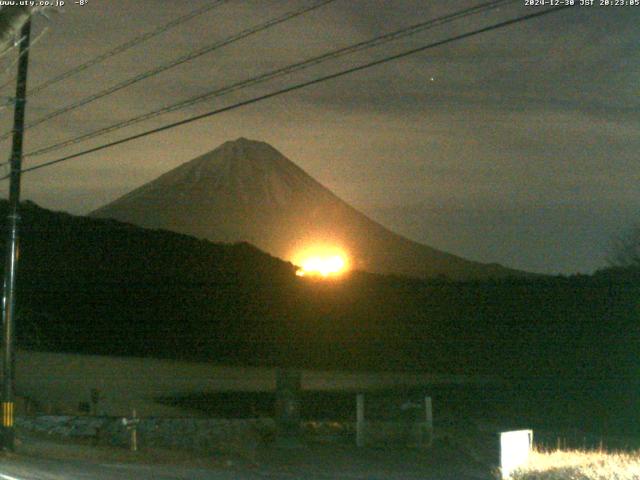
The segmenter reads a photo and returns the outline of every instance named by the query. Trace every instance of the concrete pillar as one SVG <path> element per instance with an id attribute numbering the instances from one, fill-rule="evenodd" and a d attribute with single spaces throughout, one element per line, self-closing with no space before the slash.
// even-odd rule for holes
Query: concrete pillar
<path id="1" fill-rule="evenodd" d="M 275 406 L 277 433 L 277 443 L 282 446 L 295 446 L 301 443 L 300 434 L 301 410 L 301 372 L 293 369 L 277 369 L 276 376 L 276 402 Z"/>
<path id="2" fill-rule="evenodd" d="M 425 437 L 424 441 L 427 446 L 431 446 L 433 439 L 433 422 L 432 401 L 431 397 L 425 395 L 425 422 L 426 426 Z"/>

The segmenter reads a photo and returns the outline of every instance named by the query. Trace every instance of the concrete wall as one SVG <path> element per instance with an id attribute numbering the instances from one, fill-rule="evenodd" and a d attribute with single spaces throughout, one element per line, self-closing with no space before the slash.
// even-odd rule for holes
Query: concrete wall
<path id="1" fill-rule="evenodd" d="M 186 414 L 181 409 L 159 404 L 154 399 L 172 394 L 215 391 L 272 391 L 275 384 L 275 371 L 263 368 L 220 367 L 208 364 L 137 358 L 128 358 L 32 352 L 19 352 L 16 356 L 16 393 L 35 402 L 40 410 L 52 413 L 77 413 L 80 402 L 91 403 L 91 390 L 99 391 L 98 414 L 114 416 L 127 416 L 135 408 L 140 416 L 173 416 Z"/>
<path id="2" fill-rule="evenodd" d="M 91 403 L 91 390 L 99 391 L 98 409 L 93 413 L 111 416 L 128 416 L 135 407 L 140 417 L 157 417 L 194 416 L 193 412 L 188 412 L 179 408 L 158 404 L 154 399 L 179 394 L 186 394 L 237 391 L 254 392 L 271 392 L 275 390 L 276 372 L 274 368 L 228 367 L 209 364 L 142 358 L 132 358 L 19 351 L 16 355 L 16 390 L 18 395 L 30 399 L 41 412 L 77 414 L 80 402 Z M 413 387 L 449 383 L 471 383 L 495 381 L 489 378 L 473 378 L 458 376 L 393 373 L 363 373 L 302 371 L 302 389 L 320 391 L 363 391 L 402 386 Z"/>

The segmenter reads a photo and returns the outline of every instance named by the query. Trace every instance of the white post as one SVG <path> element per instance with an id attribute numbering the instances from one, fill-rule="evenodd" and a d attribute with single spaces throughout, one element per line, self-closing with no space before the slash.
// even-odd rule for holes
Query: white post
<path id="1" fill-rule="evenodd" d="M 363 447 L 365 443 L 365 413 L 364 394 L 357 394 L 356 399 L 357 414 L 356 431 L 356 443 L 357 447 Z"/>
<path id="2" fill-rule="evenodd" d="M 133 409 L 132 414 L 132 418 L 133 422 L 131 432 L 131 451 L 136 452 L 137 452 L 138 448 L 137 435 L 137 423 L 136 425 L 137 419 L 136 411 L 137 410 Z"/>
<path id="3" fill-rule="evenodd" d="M 433 441 L 433 419 L 432 404 L 432 400 L 430 396 L 425 396 L 425 411 L 426 433 L 426 443 L 429 447 Z"/>

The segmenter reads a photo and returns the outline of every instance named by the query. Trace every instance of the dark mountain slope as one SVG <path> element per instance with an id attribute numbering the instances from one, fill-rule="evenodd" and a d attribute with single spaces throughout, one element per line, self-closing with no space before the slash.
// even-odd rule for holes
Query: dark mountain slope
<path id="1" fill-rule="evenodd" d="M 22 240 L 18 286 L 18 335 L 22 346 L 46 350 L 206 360 L 221 363 L 305 366 L 315 368 L 392 369 L 519 375 L 598 376 L 625 371 L 633 365 L 639 349 L 640 282 L 635 272 L 611 272 L 590 277 L 511 279 L 467 282 L 425 281 L 355 272 L 333 282 L 296 277 L 294 266 L 265 254 L 248 244 L 220 245 L 170 232 L 146 230 L 122 223 L 50 212 L 29 203 L 23 206 Z M 6 202 L 0 203 L 1 219 L 6 215 Z"/>
<path id="2" fill-rule="evenodd" d="M 215 241 L 229 242 L 246 241 L 280 258 L 295 261 L 297 252 L 309 245 L 336 246 L 346 251 L 354 268 L 375 273 L 393 273 L 425 278 L 444 276 L 455 279 L 489 278 L 524 274 L 495 264 L 484 264 L 470 261 L 409 240 L 388 230 L 347 204 L 268 144 L 242 138 L 232 142 L 227 142 L 211 152 L 184 164 L 92 213 L 94 217 L 111 218 L 149 228 L 161 228 Z"/>
<path id="3" fill-rule="evenodd" d="M 563 420 L 602 430 L 603 424 L 633 429 L 638 423 L 640 336 L 640 275 L 635 270 L 610 270 L 593 276 L 528 278 L 458 282 L 417 280 L 393 276 L 353 273 L 333 282 L 296 277 L 293 266 L 263 253 L 248 244 L 220 245 L 170 232 L 148 230 L 112 221 L 72 216 L 23 205 L 22 242 L 18 280 L 17 334 L 20 347 L 49 351 L 188 359 L 223 364 L 292 366 L 321 369 L 416 370 L 425 372 L 498 374 L 512 380 L 503 390 L 478 392 L 474 398 L 489 412 L 507 412 L 557 428 Z M 7 216 L 6 202 L 0 202 L 0 218 Z"/>

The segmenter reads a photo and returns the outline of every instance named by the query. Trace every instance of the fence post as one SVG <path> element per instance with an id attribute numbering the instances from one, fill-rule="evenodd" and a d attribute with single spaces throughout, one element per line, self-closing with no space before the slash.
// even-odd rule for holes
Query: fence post
<path id="1" fill-rule="evenodd" d="M 431 447 L 433 440 L 433 419 L 432 404 L 432 400 L 430 396 L 425 396 L 425 411 L 426 433 L 426 445 Z"/>
<path id="2" fill-rule="evenodd" d="M 361 393 L 356 395 L 356 412 L 357 416 L 356 427 L 356 447 L 363 447 L 365 443 L 365 411 L 364 394 Z"/>
<path id="3" fill-rule="evenodd" d="M 131 451 L 136 452 L 138 451 L 137 424 L 138 420 L 137 418 L 137 414 L 135 409 L 133 409 L 132 414 L 132 418 L 131 441 Z"/>
<path id="4" fill-rule="evenodd" d="M 124 427 L 131 432 L 130 437 L 130 450 L 137 453 L 138 447 L 138 441 L 137 430 L 138 424 L 140 420 L 137 416 L 137 413 L 135 409 L 133 409 L 131 418 L 129 420 L 125 417 L 121 418 L 121 422 Z"/>

